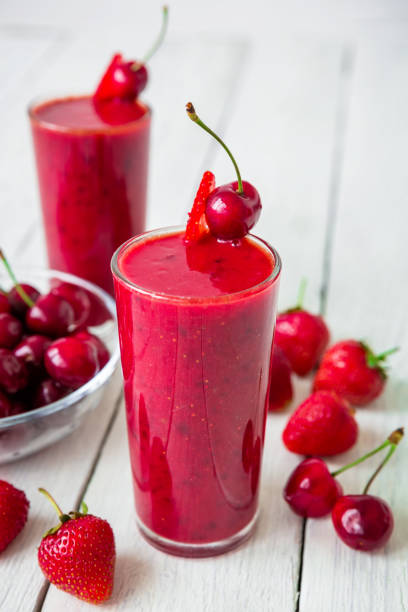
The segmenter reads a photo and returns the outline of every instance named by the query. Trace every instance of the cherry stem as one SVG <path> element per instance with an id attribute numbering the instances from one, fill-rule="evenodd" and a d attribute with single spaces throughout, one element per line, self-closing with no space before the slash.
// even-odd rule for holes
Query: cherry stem
<path id="1" fill-rule="evenodd" d="M 238 183 L 238 193 L 243 195 L 243 186 L 240 172 L 235 160 L 232 154 L 226 145 L 217 134 L 210 129 L 207 125 L 203 123 L 196 113 L 195 109 L 192 103 L 188 102 L 186 105 L 186 110 L 188 115 L 191 120 L 197 124 L 219 142 L 224 149 L 227 153 L 231 160 L 234 166 L 237 175 Z"/>
<path id="2" fill-rule="evenodd" d="M 395 451 L 399 442 L 402 438 L 404 434 L 403 427 L 394 432 L 388 439 L 390 443 L 390 448 L 386 456 L 383 460 L 370 478 L 365 487 L 363 491 L 363 495 L 367 494 L 370 487 L 374 480 L 382 469 L 387 463 Z"/>
<path id="3" fill-rule="evenodd" d="M 307 280 L 306 278 L 302 278 L 299 288 L 298 292 L 297 301 L 295 308 L 300 310 L 303 306 L 303 302 L 307 285 Z"/>
<path id="4" fill-rule="evenodd" d="M 35 302 L 31 299 L 21 286 L 17 280 L 11 267 L 6 257 L 0 248 L 0 258 L 3 262 L 3 263 L 13 282 L 16 290 L 22 299 L 26 304 L 29 308 L 33 307 Z"/>
<path id="5" fill-rule="evenodd" d="M 162 23 L 160 31 L 158 37 L 153 45 L 140 62 L 134 62 L 131 67 L 131 70 L 135 72 L 139 70 L 143 65 L 147 63 L 156 52 L 162 44 L 167 30 L 168 22 L 168 7 L 163 5 L 162 12 Z"/>
<path id="6" fill-rule="evenodd" d="M 361 463 L 372 456 L 376 454 L 385 448 L 389 446 L 394 446 L 394 450 L 399 441 L 403 435 L 403 428 L 399 428 L 390 434 L 390 436 L 380 445 L 376 448 L 353 462 L 346 465 L 331 473 L 332 476 L 335 477 L 347 470 Z"/>
<path id="7" fill-rule="evenodd" d="M 48 499 L 53 506 L 57 512 L 60 519 L 65 516 L 61 509 L 58 505 L 57 503 L 48 491 L 41 487 L 37 490 L 41 493 Z"/>

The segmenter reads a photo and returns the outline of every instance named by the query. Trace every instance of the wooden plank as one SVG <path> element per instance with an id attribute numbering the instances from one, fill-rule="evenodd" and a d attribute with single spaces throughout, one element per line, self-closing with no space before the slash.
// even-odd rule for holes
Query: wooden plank
<path id="1" fill-rule="evenodd" d="M 311 283 L 309 303 L 317 308 L 322 272 L 327 196 L 342 47 L 286 40 L 269 47 L 257 46 L 251 49 L 250 57 L 239 65 L 240 80 L 237 85 L 237 68 L 228 74 L 229 90 L 220 96 L 223 81 L 217 76 L 217 97 L 214 103 L 214 87 L 204 87 L 191 97 L 203 118 L 220 130 L 236 155 L 244 175 L 258 185 L 264 199 L 263 219 L 256 230 L 284 250 L 284 299 L 287 305 L 294 300 L 301 273 L 310 271 Z M 86 496 L 88 503 L 112 523 L 117 539 L 118 565 L 115 593 L 112 602 L 106 607 L 117 610 L 162 610 L 171 602 L 172 610 L 178 611 L 193 608 L 200 611 L 243 610 L 286 612 L 295 608 L 302 522 L 288 511 L 282 499 L 282 474 L 286 476 L 298 460 L 284 451 L 279 438 L 288 414 L 270 416 L 268 420 L 262 492 L 262 516 L 255 538 L 237 552 L 211 560 L 184 560 L 167 556 L 152 549 L 136 533 L 131 495 L 128 461 L 122 414 L 106 446 Z M 192 177 L 197 179 L 202 170 L 210 168 L 215 171 L 219 184 L 233 179 L 231 163 L 196 126 L 189 124 L 183 114 L 172 119 L 178 107 L 174 101 L 174 110 L 167 119 L 162 105 L 163 156 L 173 164 L 169 179 L 176 165 L 183 166 L 183 174 L 174 177 L 182 197 L 177 205 L 181 215 L 191 201 Z M 156 177 L 152 186 L 160 197 L 154 198 L 150 222 L 156 225 L 169 216 L 167 183 Z M 68 605 L 74 610 L 85 609 L 85 604 L 67 599 L 66 595 L 51 586 L 45 600 L 44 610 L 55 610 Z M 264 101 L 267 117 L 255 107 L 249 115 L 254 95 L 267 69 L 269 78 Z M 309 381 L 296 384 L 296 404 L 306 395 Z M 177 122 L 177 128 L 167 140 L 165 127 L 172 121 Z M 316 152 L 313 159 L 308 155 L 312 142 Z M 319 93 L 321 88 L 330 93 L 323 100 Z M 299 270 L 299 258 L 304 260 L 306 270 Z M 195 78 L 192 72 L 189 77 L 195 93 Z M 190 172 L 184 172 L 185 162 Z"/>
<path id="2" fill-rule="evenodd" d="M 0 472 L 1 478 L 24 490 L 31 503 L 28 522 L 19 537 L 1 554 L 0 608 L 4 612 L 14 612 L 18 610 L 31 610 L 45 582 L 36 560 L 37 549 L 43 533 L 55 523 L 55 514 L 50 506 L 37 490 L 40 485 L 47 488 L 69 511 L 78 504 L 80 493 L 88 479 L 93 462 L 113 413 L 122 382 L 121 373 L 118 368 L 108 387 L 100 404 L 83 422 L 80 429 L 56 444 L 41 452 L 14 463 L 1 466 Z"/>
<path id="3" fill-rule="evenodd" d="M 346 156 L 333 249 L 328 299 L 328 320 L 337 338 L 351 337 L 367 339 L 377 351 L 396 345 L 402 346 L 400 353 L 391 358 L 392 367 L 386 393 L 370 406 L 356 412 L 362 435 L 357 446 L 331 464 L 340 465 L 376 446 L 396 427 L 406 424 L 408 331 L 406 325 L 408 302 L 406 243 L 408 174 L 406 168 L 408 125 L 406 110 L 408 102 L 408 89 L 405 76 L 408 68 L 408 45 L 365 47 L 358 50 L 346 142 Z M 308 521 L 300 603 L 300 612 L 341 611 L 361 612 L 395 610 L 406 610 L 408 606 L 408 579 L 406 570 L 407 542 L 407 527 L 406 514 L 408 483 L 406 466 L 408 457 L 408 443 L 404 440 L 396 455 L 372 487 L 372 493 L 385 498 L 392 506 L 396 522 L 394 535 L 385 549 L 375 554 L 359 553 L 347 548 L 334 534 L 330 520 Z M 373 460 L 341 476 L 346 492 L 359 493 L 379 461 Z"/>

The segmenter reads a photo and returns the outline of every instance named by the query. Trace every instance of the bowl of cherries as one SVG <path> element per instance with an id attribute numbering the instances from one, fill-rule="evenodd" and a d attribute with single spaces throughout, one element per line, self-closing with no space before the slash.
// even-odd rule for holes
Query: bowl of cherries
<path id="1" fill-rule="evenodd" d="M 104 386 L 112 376 L 119 359 L 115 305 L 111 297 L 95 285 L 76 276 L 53 270 L 19 270 L 14 273 L 4 255 L 0 250 L 0 363 L 0 465 L 34 453 L 58 441 L 76 429 L 85 415 L 99 404 Z"/>

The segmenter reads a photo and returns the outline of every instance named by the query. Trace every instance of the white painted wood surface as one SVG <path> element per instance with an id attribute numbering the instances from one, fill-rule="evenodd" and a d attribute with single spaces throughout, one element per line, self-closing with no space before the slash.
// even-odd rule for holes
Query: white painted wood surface
<path id="1" fill-rule="evenodd" d="M 230 161 L 184 115 L 184 103 L 191 98 L 204 119 L 219 129 L 238 158 L 243 175 L 259 187 L 265 208 L 256 231 L 279 248 L 284 262 L 280 308 L 293 304 L 301 275 L 310 279 L 306 305 L 315 310 L 325 309 L 334 337 L 366 337 L 379 350 L 399 343 L 403 350 L 393 357 L 391 377 L 384 397 L 356 414 L 362 430 L 358 446 L 332 463 L 336 466 L 377 444 L 395 427 L 406 422 L 408 330 L 405 322 L 408 303 L 406 244 L 408 176 L 407 168 L 408 126 L 408 9 L 402 0 L 361 3 L 314 0 L 305 4 L 301 0 L 205 3 L 176 0 L 171 6 L 171 27 L 165 48 L 151 63 L 151 84 L 145 96 L 154 109 L 148 224 L 153 227 L 183 222 L 202 170 L 213 169 L 219 182 L 232 180 Z M 269 416 L 261 499 L 262 515 L 255 537 L 241 549 L 217 559 L 185 560 L 163 555 L 144 542 L 135 529 L 122 404 L 116 413 L 121 381 L 117 378 L 107 391 L 103 402 L 78 433 L 37 456 L 0 468 L 0 476 L 25 489 L 31 501 L 30 523 L 0 559 L 0 612 L 86 610 L 88 606 L 46 584 L 36 563 L 36 545 L 53 515 L 35 488 L 47 486 L 65 507 L 76 505 L 83 493 L 92 511 L 108 519 L 115 530 L 118 558 L 114 595 L 105 608 L 112 610 L 168 611 L 337 612 L 403 611 L 408 609 L 407 448 L 404 444 L 374 487 L 395 509 L 396 531 L 385 551 L 369 556 L 346 549 L 335 537 L 329 520 L 307 521 L 304 535 L 302 522 L 289 511 L 280 496 L 285 479 L 298 460 L 285 450 L 279 438 L 288 414 Z M 57 3 L 3 0 L 0 7 L 0 110 L 3 119 L 0 158 L 0 243 L 18 263 L 44 263 L 45 257 L 26 109 L 31 98 L 52 92 L 87 91 L 93 86 L 113 49 L 134 56 L 143 52 L 157 28 L 160 3 L 122 1 L 116 8 L 107 0 Z M 343 485 L 353 491 L 360 490 L 370 471 L 370 464 L 342 476 Z M 296 405 L 308 392 L 310 381 L 296 381 Z"/>

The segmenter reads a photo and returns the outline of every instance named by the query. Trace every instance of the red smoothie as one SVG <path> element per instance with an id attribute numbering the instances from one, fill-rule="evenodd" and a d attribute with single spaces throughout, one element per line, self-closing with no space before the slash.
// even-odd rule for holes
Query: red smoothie
<path id="1" fill-rule="evenodd" d="M 112 262 L 117 306 L 127 415 L 130 454 L 138 522 L 143 535 L 154 545 L 168 552 L 188 556 L 204 556 L 224 552 L 235 546 L 251 533 L 257 515 L 259 480 L 265 427 L 268 380 L 280 268 L 279 255 L 264 242 L 250 235 L 235 243 L 218 241 L 210 235 L 201 241 L 186 245 L 183 240 L 184 232 L 171 229 L 151 232 L 129 241 L 116 252 Z"/>
<path id="2" fill-rule="evenodd" d="M 32 129 L 48 255 L 50 267 L 76 274 L 99 285 L 108 292 L 113 293 L 113 288 L 109 265 L 112 254 L 129 237 L 143 231 L 145 227 L 145 219 L 150 117 L 150 109 L 139 102 L 114 101 L 101 103 L 96 107 L 90 96 L 55 99 L 32 106 L 29 111 Z"/>

